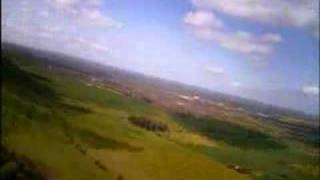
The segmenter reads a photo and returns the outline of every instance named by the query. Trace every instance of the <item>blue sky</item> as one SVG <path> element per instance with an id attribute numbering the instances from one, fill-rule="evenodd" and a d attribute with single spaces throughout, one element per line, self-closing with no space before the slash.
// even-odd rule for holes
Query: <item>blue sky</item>
<path id="1" fill-rule="evenodd" d="M 213 90 L 255 99 L 274 104 L 314 113 L 318 113 L 319 97 L 319 28 L 318 24 L 319 0 L 227 0 L 223 1 L 213 0 L 94 0 L 2 0 L 2 39 L 8 41 L 50 50 L 57 51 L 130 70 L 208 88 Z"/>

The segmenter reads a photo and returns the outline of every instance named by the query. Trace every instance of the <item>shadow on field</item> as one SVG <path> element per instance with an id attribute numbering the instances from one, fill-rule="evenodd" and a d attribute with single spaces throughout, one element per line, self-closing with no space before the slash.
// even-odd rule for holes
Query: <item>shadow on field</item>
<path id="1" fill-rule="evenodd" d="M 144 117 L 131 116 L 128 118 L 129 122 L 138 127 L 145 129 L 149 131 L 158 132 L 164 132 L 168 131 L 168 125 L 161 122 L 157 122 L 148 118 Z"/>
<path id="2" fill-rule="evenodd" d="M 101 136 L 93 132 L 87 130 L 79 129 L 78 130 L 74 130 L 73 133 L 79 137 L 83 143 L 84 143 L 94 148 L 99 149 L 110 148 L 108 149 L 119 150 L 124 149 L 130 151 L 140 151 L 143 149 L 136 147 L 134 147 L 125 142 L 121 142 L 113 139 Z"/>
<path id="3" fill-rule="evenodd" d="M 64 127 L 64 131 L 67 137 L 69 137 L 73 144 L 76 139 L 82 141 L 80 142 L 90 147 L 97 149 L 103 149 L 122 150 L 126 150 L 132 152 L 136 152 L 144 150 L 142 149 L 144 148 L 132 146 L 126 142 L 123 142 L 115 140 L 111 138 L 105 137 L 98 134 L 89 130 L 83 129 L 74 128 L 67 125 L 65 126 Z M 84 151 L 82 152 L 84 155 L 86 150 L 82 149 L 81 151 Z"/>
<path id="4" fill-rule="evenodd" d="M 267 150 L 274 150 L 286 148 L 285 145 L 277 141 L 270 136 L 266 134 L 256 131 L 228 122 L 213 119 L 203 118 L 197 118 L 191 115 L 187 114 L 177 113 L 175 116 L 175 120 L 182 125 L 187 128 L 197 131 L 202 134 L 210 138 L 217 140 L 221 140 L 230 145 L 238 147 L 244 149 Z"/>
<path id="5" fill-rule="evenodd" d="M 5 97 L 2 103 L 6 105 L 7 109 L 13 109 L 17 112 L 14 113 L 20 113 L 25 114 L 28 119 L 50 119 L 52 115 L 44 113 L 39 110 L 44 107 L 48 108 L 54 113 L 60 114 L 65 113 L 71 115 L 77 115 L 91 113 L 90 109 L 77 105 L 62 102 L 62 98 L 52 87 L 53 85 L 50 79 L 30 72 L 28 72 L 21 68 L 14 62 L 10 58 L 2 57 L 2 79 L 3 84 L 2 88 L 6 92 L 4 96 Z"/>
<path id="6" fill-rule="evenodd" d="M 71 104 L 63 103 L 59 103 L 59 106 L 58 106 L 61 110 L 62 111 L 66 113 L 77 114 L 87 114 L 92 112 L 91 110 L 85 107 L 80 106 Z"/>
<path id="7" fill-rule="evenodd" d="M 50 80 L 46 78 L 24 70 L 22 69 L 16 64 L 6 57 L 2 57 L 2 76 L 3 88 L 7 89 L 11 93 L 15 95 L 19 98 L 24 101 L 30 101 L 37 104 L 48 106 L 52 105 L 58 101 L 58 97 L 56 93 L 50 86 Z"/>
<path id="8" fill-rule="evenodd" d="M 44 180 L 46 175 L 35 163 L 26 157 L 22 156 L 19 156 L 13 153 L 8 151 L 5 147 L 1 147 L 0 156 L 0 169 L 1 171 L 0 176 L 2 180 L 11 180 L 15 179 L 32 180 Z"/>

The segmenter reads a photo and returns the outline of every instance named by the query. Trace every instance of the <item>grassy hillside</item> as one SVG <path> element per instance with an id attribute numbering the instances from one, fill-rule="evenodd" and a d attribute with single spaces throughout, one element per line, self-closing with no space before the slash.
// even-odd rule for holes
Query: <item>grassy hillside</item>
<path id="1" fill-rule="evenodd" d="M 319 170 L 319 148 L 285 138 L 279 139 L 266 130 L 256 129 L 210 117 L 197 118 L 190 114 L 170 114 L 157 107 L 136 99 L 129 98 L 109 89 L 88 85 L 77 78 L 50 70 L 34 62 L 29 57 L 14 53 L 5 53 L 2 57 L 2 76 L 3 80 L 2 93 L 2 120 L 3 152 L 1 156 L 1 176 L 10 179 L 77 179 L 154 180 L 178 180 L 227 179 L 318 179 L 320 175 Z"/>
<path id="2" fill-rule="evenodd" d="M 128 98 L 107 90 L 87 86 L 79 81 L 47 71 L 19 56 L 6 54 L 2 58 L 3 67 L 2 72 L 3 79 L 2 94 L 2 124 L 3 146 L 8 153 L 2 154 L 1 163 L 1 176 L 5 178 L 46 179 L 128 179 L 137 180 L 146 179 L 150 180 L 157 179 L 248 179 L 248 177 L 240 174 L 209 158 L 201 153 L 196 153 L 191 150 L 174 142 L 179 140 L 179 136 L 172 141 L 168 134 L 172 131 L 179 132 L 185 136 L 197 136 L 188 132 L 173 121 L 169 115 L 144 103 Z M 138 126 L 128 120 L 132 116 L 146 118 L 153 122 L 160 122 L 168 127 L 167 132 L 155 131 Z"/>

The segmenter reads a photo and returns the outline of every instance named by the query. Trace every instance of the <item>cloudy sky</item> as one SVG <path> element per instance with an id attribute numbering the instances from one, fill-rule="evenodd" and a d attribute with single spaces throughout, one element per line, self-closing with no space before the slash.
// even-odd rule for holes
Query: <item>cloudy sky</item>
<path id="1" fill-rule="evenodd" d="M 208 88 L 217 91 L 256 99 L 266 102 L 314 113 L 318 111 L 319 85 L 319 28 L 318 24 L 319 0 L 167 0 L 2 0 L 2 40 L 64 53 L 138 72 Z"/>

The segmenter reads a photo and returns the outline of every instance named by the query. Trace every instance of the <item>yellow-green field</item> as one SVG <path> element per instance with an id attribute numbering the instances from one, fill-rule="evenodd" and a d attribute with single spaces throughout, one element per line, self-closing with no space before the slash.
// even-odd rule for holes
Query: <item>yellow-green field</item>
<path id="1" fill-rule="evenodd" d="M 46 72 L 32 64 L 23 62 L 21 67 L 16 66 L 19 61 L 12 61 L 8 59 L 3 59 L 4 65 L 4 83 L 2 91 L 3 146 L 11 152 L 29 159 L 34 163 L 44 176 L 50 179 L 130 179 L 134 180 L 171 179 L 175 180 L 200 179 L 248 179 L 248 176 L 242 175 L 209 158 L 201 153 L 196 153 L 181 144 L 205 144 L 209 145 L 213 143 L 203 137 L 187 131 L 172 120 L 170 116 L 160 110 L 143 103 L 120 95 L 106 89 L 100 89 L 93 87 L 89 87 L 79 81 L 67 78 L 61 75 Z M 151 132 L 133 125 L 127 120 L 130 115 L 137 115 L 147 117 L 155 121 L 160 121 L 167 124 L 169 128 L 168 132 Z"/>
<path id="2" fill-rule="evenodd" d="M 16 55 L 3 55 L 2 117 L 3 147 L 20 158 L 28 159 L 34 165 L 34 169 L 47 179 L 72 180 L 102 179 L 129 180 L 185 180 L 256 179 L 319 179 L 319 169 L 317 149 L 296 142 L 286 141 L 279 141 L 266 134 L 218 120 L 197 119 L 172 115 L 156 107 L 137 100 L 126 97 L 112 90 L 88 86 L 79 80 L 52 71 L 48 71 L 34 63 L 30 63 L 27 59 Z M 152 131 L 132 124 L 128 119 L 133 116 L 146 118 L 153 123 L 164 124 L 168 128 L 164 131 Z M 244 174 L 229 167 L 231 163 L 247 169 Z M 2 161 L 1 176 L 6 176 L 10 170 Z"/>

